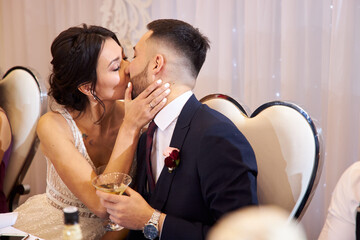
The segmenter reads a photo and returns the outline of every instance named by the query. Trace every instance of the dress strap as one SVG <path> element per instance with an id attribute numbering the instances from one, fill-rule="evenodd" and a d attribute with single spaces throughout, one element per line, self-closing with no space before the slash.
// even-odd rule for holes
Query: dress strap
<path id="1" fill-rule="evenodd" d="M 95 172 L 96 170 L 96 169 L 88 153 L 84 143 L 83 140 L 82 134 L 80 130 L 77 126 L 76 123 L 69 112 L 64 108 L 63 108 L 55 110 L 58 112 L 64 117 L 72 131 L 74 140 L 75 146 L 79 151 L 87 160 L 93 169 Z"/>

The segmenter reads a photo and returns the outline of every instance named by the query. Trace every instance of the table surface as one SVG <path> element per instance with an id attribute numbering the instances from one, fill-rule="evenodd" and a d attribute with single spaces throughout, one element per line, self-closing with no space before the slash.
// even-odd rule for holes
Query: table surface
<path id="1" fill-rule="evenodd" d="M 21 234 L 26 234 L 24 235 L 28 234 L 20 230 L 10 226 L 9 227 L 5 227 L 0 229 L 0 234 L 3 233 L 10 233 Z M 32 235 L 30 235 L 30 237 L 26 239 L 29 240 L 44 240 L 42 239 Z"/>

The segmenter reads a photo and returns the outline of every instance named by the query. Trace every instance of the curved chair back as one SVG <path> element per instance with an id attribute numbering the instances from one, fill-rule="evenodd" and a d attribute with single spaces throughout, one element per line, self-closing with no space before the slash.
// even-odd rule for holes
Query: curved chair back
<path id="1" fill-rule="evenodd" d="M 46 100 L 46 92 L 40 86 L 40 82 L 34 71 L 24 67 L 17 66 L 8 70 L 0 81 L 0 105 L 5 110 L 11 124 L 13 139 L 13 147 L 8 168 L 7 167 L 4 183 L 4 193 L 10 203 L 9 209 L 12 210 L 12 200 L 15 198 L 16 190 L 21 183 L 36 152 L 38 144 L 38 139 L 36 135 L 36 125 L 41 115 L 46 112 L 47 103 Z"/>
<path id="2" fill-rule="evenodd" d="M 303 109 L 292 103 L 280 101 L 271 102 L 264 104 L 255 110 L 253 114 L 249 117 L 242 113 L 244 108 L 239 109 L 236 101 L 226 96 L 218 94 L 212 94 L 200 100 L 201 102 L 222 113 L 234 122 L 234 123 L 249 141 L 254 150 L 258 166 L 257 189 L 259 204 L 271 204 L 279 206 L 290 212 L 290 218 L 301 218 L 311 200 L 320 177 L 322 165 L 320 161 L 320 151 L 319 136 L 313 122 L 310 117 Z"/>

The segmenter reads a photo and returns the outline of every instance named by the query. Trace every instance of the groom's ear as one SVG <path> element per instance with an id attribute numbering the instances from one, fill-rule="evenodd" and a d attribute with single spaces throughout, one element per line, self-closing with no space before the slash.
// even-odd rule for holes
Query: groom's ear
<path id="1" fill-rule="evenodd" d="M 154 58 L 154 60 L 153 65 L 151 70 L 153 75 L 156 75 L 157 74 L 163 69 L 164 65 L 164 56 L 161 54 L 157 54 Z"/>

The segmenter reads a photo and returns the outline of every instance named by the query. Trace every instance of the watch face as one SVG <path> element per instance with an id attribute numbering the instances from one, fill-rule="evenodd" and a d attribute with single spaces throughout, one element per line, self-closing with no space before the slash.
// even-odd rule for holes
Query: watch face
<path id="1" fill-rule="evenodd" d="M 148 239 L 155 239 L 158 235 L 158 230 L 155 226 L 151 224 L 147 224 L 144 228 L 143 233 L 144 231 L 144 236 Z"/>

